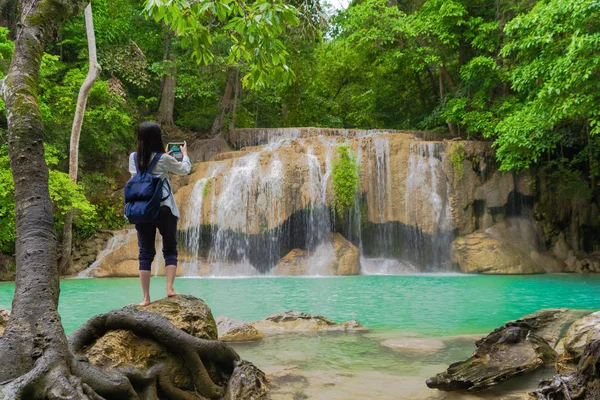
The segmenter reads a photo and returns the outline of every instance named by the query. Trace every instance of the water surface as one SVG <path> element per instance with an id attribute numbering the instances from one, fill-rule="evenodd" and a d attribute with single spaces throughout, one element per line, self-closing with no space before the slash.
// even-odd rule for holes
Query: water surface
<path id="1" fill-rule="evenodd" d="M 408 275 L 404 276 L 365 276 L 318 278 L 177 279 L 175 287 L 178 291 L 202 298 L 209 304 L 215 316 L 223 315 L 247 321 L 261 319 L 271 314 L 292 309 L 326 316 L 337 321 L 356 319 L 371 330 L 367 333 L 329 334 L 303 334 L 276 336 L 257 343 L 234 345 L 242 356 L 252 361 L 272 375 L 276 398 L 353 399 L 376 398 L 380 399 L 497 398 L 504 396 L 495 392 L 469 397 L 442 394 L 427 389 L 423 384 L 426 378 L 442 370 L 450 363 L 465 357 L 474 349 L 474 337 L 454 338 L 458 335 L 486 333 L 508 321 L 543 308 L 563 307 L 585 309 L 600 309 L 600 276 L 590 275 L 489 276 L 450 275 Z M 141 296 L 138 279 L 75 279 L 62 281 L 59 310 L 67 333 L 71 332 L 92 316 L 139 301 Z M 385 339 L 416 337 L 440 340 L 444 343 L 443 349 L 421 352 L 394 352 L 381 345 Z M 0 283 L 0 307 L 10 308 L 14 287 L 13 283 Z M 165 278 L 152 278 L 151 289 L 153 300 L 165 296 Z M 525 387 L 530 389 L 532 382 L 528 381 Z"/>

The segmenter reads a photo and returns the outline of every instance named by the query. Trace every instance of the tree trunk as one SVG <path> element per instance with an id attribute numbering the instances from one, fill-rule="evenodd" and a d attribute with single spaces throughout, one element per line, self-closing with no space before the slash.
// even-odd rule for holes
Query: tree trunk
<path id="1" fill-rule="evenodd" d="M 232 130 L 235 128 L 236 119 L 237 113 L 237 109 L 240 96 L 241 86 L 240 72 L 237 68 L 236 70 L 235 85 L 234 93 L 234 97 L 232 106 L 231 121 L 229 129 Z"/>
<path id="2" fill-rule="evenodd" d="M 76 388 L 74 381 L 64 372 L 70 370 L 70 358 L 66 339 L 57 310 L 59 294 L 59 277 L 56 257 L 57 243 L 48 184 L 48 170 L 44 157 L 42 116 L 37 98 L 39 87 L 39 71 L 45 46 L 53 37 L 58 28 L 72 15 L 79 13 L 86 5 L 85 1 L 22 0 L 20 4 L 22 12 L 16 35 L 14 53 L 8 73 L 2 83 L 2 96 L 6 105 L 9 139 L 9 154 L 15 189 L 16 215 L 16 284 L 10 319 L 0 342 L 0 383 L 0 398 L 18 399 L 23 398 L 37 398 L 41 392 L 48 393 L 47 382 L 52 380 L 61 384 L 52 388 L 66 393 L 83 394 L 81 387 Z"/>
<path id="3" fill-rule="evenodd" d="M 174 110 L 175 96 L 176 78 L 175 57 L 171 49 L 171 44 L 172 32 L 168 32 L 165 40 L 164 61 L 168 61 L 172 64 L 166 74 L 163 76 L 159 108 L 157 114 L 157 122 L 166 127 L 172 127 L 174 124 Z"/>
<path id="4" fill-rule="evenodd" d="M 97 60 L 97 54 L 93 20 L 92 8 L 91 3 L 85 8 L 85 21 L 88 44 L 89 60 L 89 68 L 88 73 L 80 89 L 72 129 L 70 143 L 69 174 L 70 179 L 73 183 L 77 183 L 78 177 L 78 155 L 80 134 L 85 112 L 88 95 L 94 83 L 100 74 L 101 68 Z M 72 226 L 74 210 L 70 209 L 66 216 L 63 228 L 63 234 L 61 258 L 59 269 L 61 273 L 64 273 L 71 263 L 72 239 Z"/>
<path id="5" fill-rule="evenodd" d="M 415 71 L 415 81 L 418 89 L 420 102 L 424 110 L 427 108 L 426 103 L 425 92 L 424 94 L 422 83 L 419 72 Z"/>
<path id="6" fill-rule="evenodd" d="M 449 75 L 444 67 L 440 67 L 439 81 L 440 99 L 442 105 L 445 105 L 446 100 L 444 87 L 443 80 L 444 82 L 444 77 L 449 78 Z M 458 136 L 457 132 L 456 125 L 450 121 L 446 121 L 451 135 L 454 136 Z M 450 84 L 452 88 L 454 83 L 454 82 L 450 79 Z"/>
<path id="7" fill-rule="evenodd" d="M 57 309 L 60 289 L 58 265 L 56 259 L 57 243 L 48 184 L 48 169 L 44 159 L 42 115 L 37 98 L 39 87 L 39 72 L 45 45 L 51 41 L 56 31 L 69 17 L 78 13 L 88 4 L 84 1 L 70 0 L 22 0 L 21 5 L 23 14 L 17 31 L 14 53 L 8 73 L 0 85 L 0 91 L 6 107 L 9 137 L 9 154 L 15 189 L 16 215 L 16 257 L 17 265 L 15 291 L 10 318 L 0 341 L 0 400 L 98 400 L 119 398 L 125 400 L 156 399 L 157 387 L 170 399 L 201 399 L 196 393 L 185 392 L 175 387 L 168 370 L 159 364 L 147 371 L 117 370 L 105 371 L 91 365 L 75 352 L 103 331 L 119 328 L 131 329 L 138 335 L 147 336 L 182 356 L 194 375 L 197 392 L 212 398 L 222 395 L 224 390 L 208 378 L 202 361 L 209 359 L 224 367 L 224 371 L 231 371 L 239 357 L 232 349 L 220 342 L 197 339 L 176 328 L 161 316 L 128 308 L 93 318 L 74 335 L 69 346 Z"/>
<path id="8" fill-rule="evenodd" d="M 228 71 L 224 94 L 219 105 L 219 110 L 211 129 L 211 137 L 214 137 L 221 132 L 225 124 L 226 119 L 232 115 L 235 108 L 235 103 L 237 103 L 236 95 L 237 89 L 238 91 L 239 72 L 236 68 L 230 67 Z"/>

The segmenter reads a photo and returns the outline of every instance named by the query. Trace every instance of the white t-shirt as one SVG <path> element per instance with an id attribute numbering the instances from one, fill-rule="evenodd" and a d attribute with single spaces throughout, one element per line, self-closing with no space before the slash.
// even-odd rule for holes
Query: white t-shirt
<path id="1" fill-rule="evenodd" d="M 170 155 L 163 154 L 151 172 L 152 176 L 153 175 L 167 180 L 163 186 L 163 197 L 168 196 L 170 189 L 170 183 L 169 172 L 179 175 L 188 175 L 191 171 L 191 163 L 189 157 L 184 156 L 182 161 L 180 162 Z M 172 214 L 178 218 L 180 217 L 176 202 L 173 193 L 161 203 L 161 205 L 168 206 L 171 210 Z M 129 171 L 133 177 L 137 174 L 137 170 L 134 159 L 134 153 L 131 153 L 129 159 Z M 152 159 L 156 153 L 152 153 Z"/>

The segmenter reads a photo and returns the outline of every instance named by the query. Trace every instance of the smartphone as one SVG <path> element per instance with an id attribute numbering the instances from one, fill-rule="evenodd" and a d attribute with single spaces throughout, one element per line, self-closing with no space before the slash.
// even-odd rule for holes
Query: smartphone
<path id="1" fill-rule="evenodd" d="M 181 148 L 184 144 L 184 142 L 172 142 L 168 143 L 168 150 L 172 152 L 171 155 L 172 156 L 176 159 L 180 161 L 183 159 L 183 155 L 181 151 Z"/>

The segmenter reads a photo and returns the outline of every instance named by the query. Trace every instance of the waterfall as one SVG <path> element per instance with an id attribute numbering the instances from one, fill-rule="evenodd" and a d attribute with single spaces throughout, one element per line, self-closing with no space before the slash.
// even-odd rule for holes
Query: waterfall
<path id="1" fill-rule="evenodd" d="M 405 199 L 406 217 L 407 224 L 413 227 L 407 236 L 411 258 L 427 264 L 428 269 L 439 270 L 446 270 L 448 267 L 451 242 L 450 195 L 449 180 L 446 175 L 443 165 L 444 149 L 443 143 L 435 142 L 418 142 L 411 144 L 408 174 L 406 181 Z M 426 240 L 424 234 L 428 235 Z"/>
<path id="2" fill-rule="evenodd" d="M 214 176 L 199 179 L 194 185 L 190 195 L 189 204 L 187 210 L 187 217 L 184 221 L 183 227 L 184 227 L 183 241 L 186 248 L 189 252 L 188 258 L 181 262 L 181 267 L 186 269 L 188 276 L 199 275 L 199 252 L 202 246 L 202 210 L 205 193 L 208 184 Z"/>
<path id="3" fill-rule="evenodd" d="M 304 271 L 312 276 L 332 274 L 332 265 L 337 265 L 340 246 L 352 246 L 338 237 L 332 242 L 331 233 L 336 231 L 357 248 L 362 274 L 396 274 L 448 270 L 453 228 L 450 199 L 452 187 L 444 169 L 445 143 L 421 140 L 411 134 L 382 131 L 362 131 L 303 128 L 248 131 L 242 131 L 235 139 L 241 144 L 262 144 L 236 152 L 227 153 L 201 164 L 194 180 L 175 197 L 182 206 L 179 237 L 181 268 L 189 276 L 249 276 L 269 274 L 287 254 L 303 254 Z M 339 219 L 332 210 L 333 167 L 340 145 L 353 149 L 360 180 L 353 207 Z M 123 238 L 114 237 L 100 259 L 122 245 Z"/>
<path id="4" fill-rule="evenodd" d="M 253 182 L 260 155 L 257 151 L 234 160 L 233 165 L 228 173 L 224 176 L 220 194 L 217 201 L 217 209 L 213 216 L 212 226 L 217 228 L 212 234 L 213 242 L 209 257 L 212 262 L 231 259 L 244 263 L 248 262 L 247 252 L 249 244 L 247 238 L 240 241 L 237 235 L 233 235 L 234 232 L 246 233 L 249 219 L 254 216 L 249 214 L 249 207 Z"/>
<path id="5" fill-rule="evenodd" d="M 105 247 L 100 253 L 95 260 L 89 267 L 82 271 L 76 276 L 79 278 L 90 278 L 94 276 L 93 271 L 101 265 L 105 258 L 110 254 L 111 254 L 121 247 L 129 243 L 138 237 L 134 234 L 136 229 L 128 229 L 130 230 L 118 231 L 114 236 L 110 238 Z"/>

